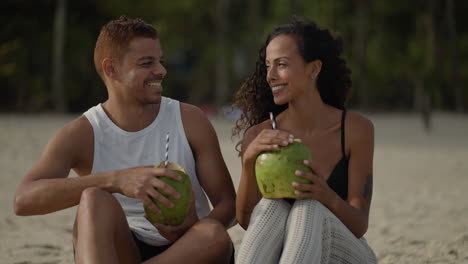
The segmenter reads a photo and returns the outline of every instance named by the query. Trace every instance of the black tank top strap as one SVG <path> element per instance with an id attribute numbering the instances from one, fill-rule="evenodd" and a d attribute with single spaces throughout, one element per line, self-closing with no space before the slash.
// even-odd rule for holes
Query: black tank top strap
<path id="1" fill-rule="evenodd" d="M 343 157 L 346 157 L 345 146 L 345 124 L 346 110 L 345 108 L 342 112 L 341 127 L 341 146 Z"/>

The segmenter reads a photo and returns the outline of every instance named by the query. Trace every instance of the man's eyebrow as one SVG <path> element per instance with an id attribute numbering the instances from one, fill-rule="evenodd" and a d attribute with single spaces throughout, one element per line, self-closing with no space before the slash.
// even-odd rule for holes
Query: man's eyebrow
<path id="1" fill-rule="evenodd" d="M 147 60 L 152 60 L 156 59 L 152 56 L 142 56 L 144 57 L 140 57 L 138 60 L 138 61 Z"/>
<path id="2" fill-rule="evenodd" d="M 140 57 L 138 60 L 138 61 L 149 60 L 153 60 L 157 59 L 153 56 L 142 56 L 144 57 Z M 162 56 L 158 59 L 163 60 L 164 60 L 164 56 Z"/>

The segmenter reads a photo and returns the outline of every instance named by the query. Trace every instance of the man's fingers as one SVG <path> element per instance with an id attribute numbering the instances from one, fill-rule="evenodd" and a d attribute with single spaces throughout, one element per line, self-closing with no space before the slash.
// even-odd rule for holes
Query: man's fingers
<path id="1" fill-rule="evenodd" d="M 174 205 L 172 202 L 159 192 L 156 189 L 152 188 L 147 191 L 149 196 L 150 196 L 162 203 L 162 204 L 168 208 L 172 208 Z"/>
<path id="2" fill-rule="evenodd" d="M 151 184 L 152 182 L 153 187 L 164 192 L 166 194 L 178 199 L 180 198 L 180 194 L 171 186 L 165 182 L 160 179 L 156 178 L 153 178 Z"/>
<path id="3" fill-rule="evenodd" d="M 182 180 L 182 178 L 179 174 L 174 171 L 170 169 L 164 168 L 153 168 L 152 172 L 154 176 L 160 177 L 164 176 L 178 181 Z"/>
<path id="4" fill-rule="evenodd" d="M 148 207 L 154 212 L 157 214 L 161 214 L 161 211 L 160 210 L 153 202 L 149 197 L 145 197 L 147 198 L 142 198 L 143 203 Z"/>

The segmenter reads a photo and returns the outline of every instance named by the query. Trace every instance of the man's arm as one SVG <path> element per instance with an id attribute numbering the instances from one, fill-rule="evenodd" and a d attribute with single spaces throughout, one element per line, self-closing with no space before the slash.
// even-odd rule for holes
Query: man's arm
<path id="1" fill-rule="evenodd" d="M 235 190 L 230 175 L 223 158 L 216 133 L 210 122 L 199 108 L 191 105 L 181 103 L 181 110 L 184 129 L 193 152 L 196 164 L 198 178 L 202 187 L 213 205 L 213 209 L 208 216 L 220 222 L 227 227 L 229 227 L 235 224 Z"/>
<path id="2" fill-rule="evenodd" d="M 45 148 L 40 158 L 21 183 L 16 191 L 14 203 L 14 210 L 17 215 L 28 215 L 45 214 L 67 208 L 78 204 L 82 191 L 87 188 L 93 186 L 97 186 L 104 189 L 108 189 L 111 187 L 110 178 L 110 173 L 105 173 L 91 177 L 67 178 L 71 169 L 78 166 L 81 171 L 87 170 L 79 163 L 84 163 L 84 159 L 82 159 L 80 153 L 89 153 L 89 149 L 93 150 L 93 133 L 91 125 L 84 117 L 80 117 L 63 127 L 54 135 Z"/>
<path id="3" fill-rule="evenodd" d="M 78 204 L 83 191 L 90 187 L 96 187 L 111 192 L 118 192 L 127 196 L 140 199 L 155 212 L 160 211 L 148 197 L 153 197 L 169 207 L 171 204 L 169 200 L 154 189 L 160 189 L 172 196 L 178 196 L 177 192 L 169 185 L 153 176 L 166 176 L 171 178 L 178 179 L 178 175 L 170 170 L 162 168 L 154 168 L 154 166 L 140 167 L 90 174 L 93 163 L 94 143 L 94 137 L 92 127 L 86 117 L 82 116 L 60 129 L 49 142 L 39 160 L 21 183 L 16 191 L 14 203 L 14 210 L 17 215 L 32 215 L 45 214 L 61 210 Z M 81 177 L 67 178 L 71 169 L 75 170 Z"/>

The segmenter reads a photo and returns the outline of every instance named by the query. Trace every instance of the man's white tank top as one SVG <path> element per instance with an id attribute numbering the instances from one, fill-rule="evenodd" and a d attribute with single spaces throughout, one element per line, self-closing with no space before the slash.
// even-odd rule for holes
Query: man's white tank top
<path id="1" fill-rule="evenodd" d="M 162 97 L 159 113 L 153 122 L 145 128 L 136 132 L 128 132 L 123 130 L 111 121 L 100 104 L 91 108 L 84 114 L 93 127 L 94 137 L 94 156 L 92 173 L 124 169 L 137 166 L 156 165 L 165 160 L 166 133 L 170 132 L 169 155 L 168 161 L 180 164 L 186 171 L 191 180 L 196 200 L 196 210 L 199 218 L 203 218 L 208 215 L 210 208 L 205 194 L 201 187 L 196 174 L 196 167 L 192 151 L 187 139 L 182 122 L 179 102 L 166 97 Z M 145 218 L 143 204 L 141 200 L 128 197 L 118 193 L 114 194 L 124 211 L 131 230 L 135 233 L 138 238 L 148 244 L 156 246 L 166 245 L 170 243 L 167 239 L 160 235 L 156 228 Z"/>

